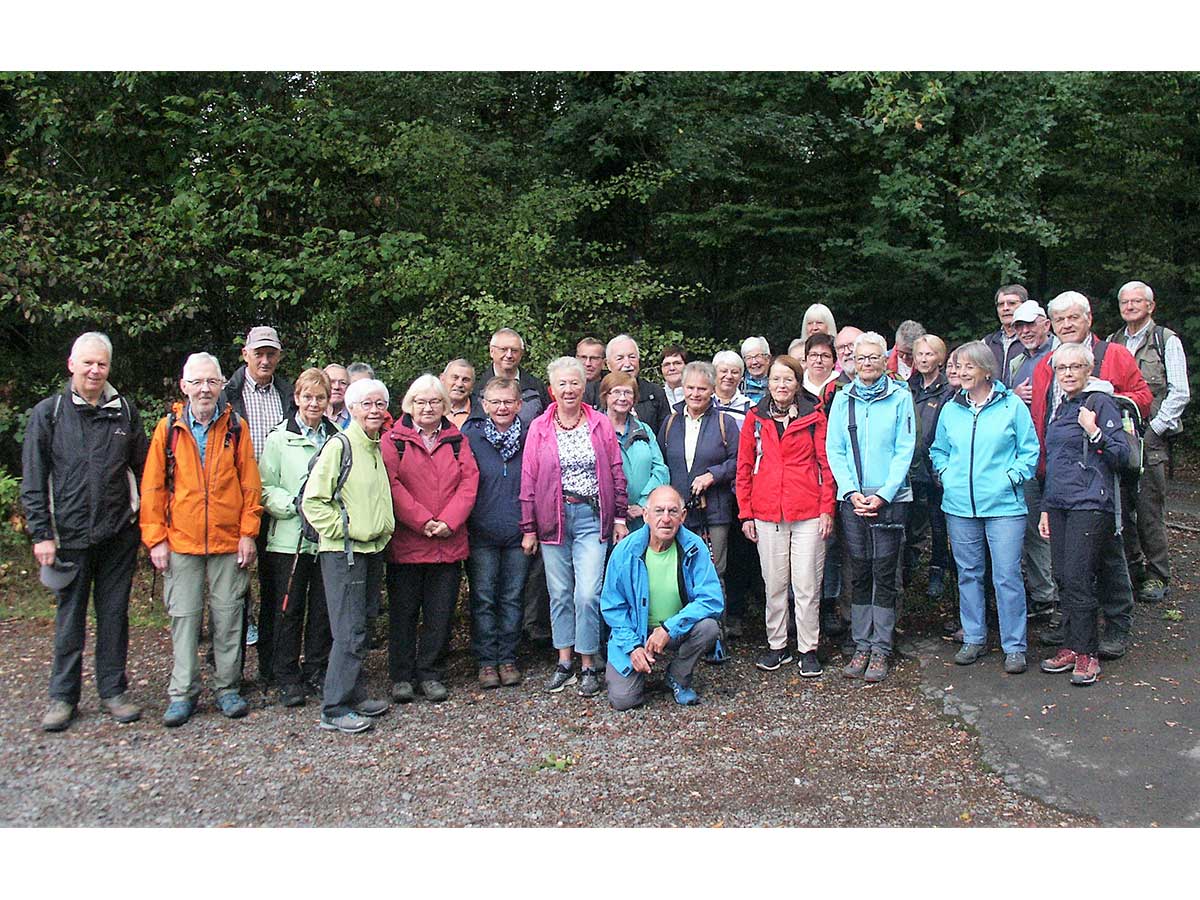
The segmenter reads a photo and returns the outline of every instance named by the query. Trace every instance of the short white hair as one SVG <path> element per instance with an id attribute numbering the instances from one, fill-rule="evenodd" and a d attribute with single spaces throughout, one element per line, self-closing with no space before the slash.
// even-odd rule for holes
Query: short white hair
<path id="1" fill-rule="evenodd" d="M 348 408 L 355 406 L 372 394 L 381 393 L 386 403 L 390 401 L 390 395 L 386 386 L 382 381 L 371 378 L 357 380 L 347 387 L 344 397 L 344 405 Z"/>
<path id="2" fill-rule="evenodd" d="M 714 368 L 725 365 L 734 367 L 741 372 L 745 371 L 744 361 L 740 355 L 730 350 L 717 351 L 712 360 L 712 364 Z"/>
<path id="3" fill-rule="evenodd" d="M 682 381 L 686 384 L 687 380 L 693 375 L 699 375 L 708 381 L 709 387 L 715 387 L 716 379 L 716 372 L 715 368 L 712 364 L 698 360 L 687 363 L 685 366 L 682 375 Z"/>
<path id="4" fill-rule="evenodd" d="M 524 341 L 522 337 L 516 330 L 509 327 L 501 327 L 494 332 L 491 336 L 490 341 L 494 341 L 497 337 L 510 335 L 516 337 L 520 343 L 520 347 L 523 352 L 527 349 Z"/>
<path id="5" fill-rule="evenodd" d="M 821 303 L 813 303 L 808 308 L 805 313 L 802 323 L 802 333 L 807 333 L 807 327 L 812 320 L 818 319 L 824 322 L 827 326 L 829 336 L 834 337 L 837 333 L 837 329 L 834 317 L 829 307 Z"/>
<path id="6" fill-rule="evenodd" d="M 451 399 L 445 386 L 439 378 L 429 373 L 424 373 L 416 378 L 409 386 L 401 401 L 401 411 L 411 415 L 413 410 L 413 400 L 418 393 L 433 391 L 441 398 L 443 405 L 443 415 L 450 410 Z"/>
<path id="7" fill-rule="evenodd" d="M 741 344 L 740 349 L 740 353 L 743 358 L 750 352 L 757 350 L 769 356 L 771 351 L 767 340 L 762 336 L 752 336 L 745 339 Z"/>
<path id="8" fill-rule="evenodd" d="M 1141 291 L 1145 299 L 1149 302 L 1155 302 L 1154 293 L 1150 286 L 1141 281 L 1135 280 L 1126 283 L 1119 289 L 1117 295 L 1119 300 L 1121 295 L 1127 291 Z"/>
<path id="9" fill-rule="evenodd" d="M 578 375 L 581 383 L 586 383 L 586 371 L 582 363 L 575 356 L 562 356 L 550 362 L 547 368 L 547 380 L 553 382 L 555 372 L 564 369 L 569 369 Z"/>
<path id="10" fill-rule="evenodd" d="M 857 356 L 861 345 L 868 343 L 874 344 L 880 347 L 883 355 L 887 356 L 889 350 L 886 339 L 877 332 L 868 331 L 861 334 L 855 339 L 853 347 L 854 355 Z"/>
<path id="11" fill-rule="evenodd" d="M 1047 306 L 1048 313 L 1052 317 L 1057 313 L 1064 313 L 1071 308 L 1080 307 L 1090 318 L 1092 314 L 1089 300 L 1083 294 L 1075 291 L 1066 291 L 1056 296 Z"/>
<path id="12" fill-rule="evenodd" d="M 182 371 L 182 378 L 187 379 L 189 370 L 200 364 L 210 364 L 216 368 L 219 377 L 224 378 L 219 359 L 212 354 L 205 352 L 197 352 L 190 355 L 185 362 Z"/>
<path id="13" fill-rule="evenodd" d="M 1081 343 L 1066 343 L 1061 345 L 1053 351 L 1051 359 L 1052 366 L 1069 357 L 1084 361 L 1089 367 L 1093 367 L 1095 363 L 1094 352 L 1088 347 Z"/>
<path id="14" fill-rule="evenodd" d="M 640 357 L 640 350 L 636 341 L 631 335 L 622 333 L 612 338 L 605 346 L 605 354 L 606 358 L 610 356 L 613 347 L 619 342 L 624 341 L 628 341 L 633 344 L 635 353 Z"/>
<path id="15" fill-rule="evenodd" d="M 87 345 L 99 345 L 105 347 L 111 364 L 113 349 L 111 341 L 106 334 L 96 331 L 82 333 L 73 343 L 69 356 L 74 361 Z"/>

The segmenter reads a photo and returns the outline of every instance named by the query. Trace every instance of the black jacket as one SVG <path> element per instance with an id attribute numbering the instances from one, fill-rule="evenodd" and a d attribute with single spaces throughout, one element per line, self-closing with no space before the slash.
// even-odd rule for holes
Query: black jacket
<path id="1" fill-rule="evenodd" d="M 86 549 L 113 537 L 137 522 L 138 488 L 149 445 L 137 408 L 109 386 L 97 407 L 75 402 L 69 384 L 62 393 L 43 399 L 34 408 L 26 429 L 23 447 L 23 477 L 21 495 L 31 539 L 35 542 L 56 538 L 61 549 Z"/>
<path id="2" fill-rule="evenodd" d="M 243 420 L 247 420 L 245 406 L 242 395 L 247 376 L 246 371 L 246 365 L 243 363 L 230 378 L 222 393 L 223 400 L 231 406 Z M 297 412 L 294 396 L 294 387 L 290 381 L 277 374 L 273 378 L 273 386 L 280 397 L 283 411 L 282 420 L 286 420 Z"/>
<path id="3" fill-rule="evenodd" d="M 671 414 L 671 405 L 663 387 L 638 377 L 637 382 L 638 400 L 634 407 L 634 411 L 639 420 L 649 426 L 653 434 L 657 435 L 661 426 Z M 586 384 L 583 401 L 599 410 L 603 411 L 599 403 L 599 394 L 602 379 Z"/>
<path id="4" fill-rule="evenodd" d="M 521 394 L 522 405 L 517 416 L 527 432 L 530 423 L 548 408 L 550 401 L 545 383 L 523 369 L 518 369 L 518 383 Z M 487 384 L 495 375 L 494 365 L 484 370 L 482 377 L 477 377 L 472 394 L 473 407 L 472 416 L 476 415 L 473 408 L 481 401 L 483 392 Z"/>
<path id="5" fill-rule="evenodd" d="M 937 423 L 944 405 L 952 399 L 955 393 L 944 372 L 940 372 L 937 379 L 928 389 L 924 385 L 924 376 L 915 371 L 908 381 L 913 398 L 917 419 L 919 440 L 915 449 L 911 474 L 912 480 L 931 483 L 933 479 L 929 456 L 929 449 L 936 435 Z"/>

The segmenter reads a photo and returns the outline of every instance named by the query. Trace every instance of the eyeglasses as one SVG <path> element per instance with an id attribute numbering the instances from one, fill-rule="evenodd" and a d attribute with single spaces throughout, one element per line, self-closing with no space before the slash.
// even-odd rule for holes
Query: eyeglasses
<path id="1" fill-rule="evenodd" d="M 604 357 L 600 355 L 589 355 L 577 354 L 576 358 L 582 362 L 598 362 L 602 361 Z"/>
<path id="2" fill-rule="evenodd" d="M 611 389 L 608 393 L 609 398 L 617 398 L 632 399 L 634 395 L 632 390 L 628 389 L 619 389 Z"/>
<path id="3" fill-rule="evenodd" d="M 1054 366 L 1055 373 L 1077 373 L 1092 368 L 1088 364 L 1082 363 L 1074 363 L 1072 364 L 1059 364 Z"/>
<path id="4" fill-rule="evenodd" d="M 490 344 L 490 349 L 497 352 L 502 356 L 514 356 L 523 352 L 522 348 L 518 347 L 504 347 L 494 344 Z"/>
<path id="5" fill-rule="evenodd" d="M 765 360 L 769 358 L 769 354 L 758 352 L 760 353 L 755 353 L 747 354 L 743 356 L 744 361 L 747 362 L 758 360 Z"/>
<path id="6" fill-rule="evenodd" d="M 855 357 L 857 363 L 869 364 L 878 363 L 884 359 L 883 355 L 875 354 L 869 355 L 860 355 Z"/>
<path id="7" fill-rule="evenodd" d="M 1122 298 L 1118 300 L 1120 306 L 1144 305 L 1148 305 L 1150 301 L 1146 298 L 1138 296 L 1132 297 Z"/>
<path id="8" fill-rule="evenodd" d="M 807 355 L 807 359 L 814 360 L 820 360 L 831 361 L 835 358 L 832 354 L 825 352 L 812 352 Z"/>
<path id="9" fill-rule="evenodd" d="M 359 401 L 358 406 L 366 410 L 375 409 L 386 410 L 388 404 L 387 401 L 380 398 L 381 399 L 365 399 Z"/>
<path id="10" fill-rule="evenodd" d="M 185 379 L 185 383 L 194 388 L 198 388 L 202 386 L 213 388 L 221 387 L 226 382 L 221 378 L 206 378 L 202 379 Z"/>
<path id="11" fill-rule="evenodd" d="M 519 402 L 515 399 L 504 399 L 484 398 L 484 402 L 495 407 L 506 408 L 515 406 Z"/>
<path id="12" fill-rule="evenodd" d="M 411 404 L 415 407 L 430 408 L 442 405 L 444 401 L 440 398 L 426 399 L 414 398 Z"/>

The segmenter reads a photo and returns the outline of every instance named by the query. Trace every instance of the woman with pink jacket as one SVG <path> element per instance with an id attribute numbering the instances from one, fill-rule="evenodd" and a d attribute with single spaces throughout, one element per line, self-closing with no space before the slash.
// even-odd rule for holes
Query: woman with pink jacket
<path id="1" fill-rule="evenodd" d="M 381 449 L 392 495 L 396 527 L 388 547 L 387 584 L 389 599 L 389 642 L 388 663 L 392 700 L 402 704 L 414 700 L 414 681 L 427 699 L 437 703 L 447 698 L 443 669 L 459 582 L 460 562 L 468 556 L 467 520 L 475 502 L 479 478 L 478 469 L 467 440 L 446 416 L 451 401 L 441 381 L 428 373 L 415 379 L 402 400 L 402 414 L 383 438 Z"/>
<path id="2" fill-rule="evenodd" d="M 541 543 L 551 604 L 551 625 L 554 644 L 558 652 L 558 664 L 545 688 L 553 694 L 578 681 L 573 673 L 573 652 L 580 652 L 582 667 L 578 691 L 581 696 L 594 697 L 601 689 L 593 661 L 600 642 L 599 601 L 608 547 L 626 536 L 627 492 L 619 445 L 610 419 L 582 402 L 586 379 L 582 364 L 573 357 L 560 357 L 548 366 L 548 382 L 554 400 L 546 411 L 531 423 L 523 458 L 520 498 L 523 548 L 532 554 Z"/>

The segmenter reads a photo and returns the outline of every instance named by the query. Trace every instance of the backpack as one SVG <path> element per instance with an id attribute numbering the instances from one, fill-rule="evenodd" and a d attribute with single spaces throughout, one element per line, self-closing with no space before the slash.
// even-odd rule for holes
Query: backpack
<path id="1" fill-rule="evenodd" d="M 1121 423 L 1129 449 L 1129 453 L 1126 461 L 1119 471 L 1122 476 L 1132 476 L 1135 480 L 1143 471 L 1145 422 L 1135 402 L 1126 396 L 1114 394 L 1109 395 L 1116 405 L 1120 416 Z"/>
<path id="2" fill-rule="evenodd" d="M 342 445 L 342 453 L 339 470 L 332 495 L 332 499 L 340 510 L 344 536 L 344 546 L 348 566 L 354 566 L 354 554 L 348 532 L 349 519 L 348 511 L 342 498 L 342 491 L 352 468 L 353 456 L 349 438 L 342 432 L 338 431 L 329 438 L 321 449 L 310 458 L 307 471 L 299 486 L 294 502 L 300 525 L 300 541 L 297 548 L 297 556 L 304 541 L 319 544 L 321 537 L 307 518 L 303 509 L 304 494 L 308 479 L 318 459 L 327 447 L 336 440 Z"/>
<path id="3" fill-rule="evenodd" d="M 717 414 L 722 444 L 724 448 L 728 448 L 726 433 L 725 416 L 726 414 L 721 411 L 714 408 L 713 411 Z M 663 442 L 664 446 L 669 438 L 669 434 L 672 426 L 675 421 L 681 414 L 672 410 L 671 415 L 667 421 L 663 435 Z"/>

